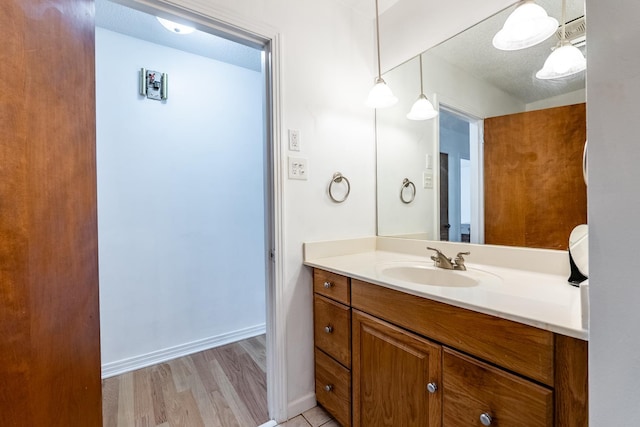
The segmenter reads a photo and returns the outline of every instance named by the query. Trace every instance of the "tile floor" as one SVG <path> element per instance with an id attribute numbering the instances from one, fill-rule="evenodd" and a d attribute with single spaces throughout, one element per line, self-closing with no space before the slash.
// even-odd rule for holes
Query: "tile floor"
<path id="1" fill-rule="evenodd" d="M 290 420 L 282 424 L 280 424 L 276 427 L 340 427 L 340 425 L 334 420 L 331 417 L 325 410 L 318 406 L 317 406 Z"/>

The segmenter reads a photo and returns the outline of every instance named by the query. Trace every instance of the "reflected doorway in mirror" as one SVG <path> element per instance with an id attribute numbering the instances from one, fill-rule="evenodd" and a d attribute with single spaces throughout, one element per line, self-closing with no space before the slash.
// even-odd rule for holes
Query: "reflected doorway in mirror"
<path id="1" fill-rule="evenodd" d="M 483 183 L 483 155 L 482 151 L 483 127 L 483 121 L 471 115 L 441 104 L 440 109 L 438 144 L 440 164 L 439 212 L 440 240 L 460 242 L 483 243 L 484 239 Z"/>

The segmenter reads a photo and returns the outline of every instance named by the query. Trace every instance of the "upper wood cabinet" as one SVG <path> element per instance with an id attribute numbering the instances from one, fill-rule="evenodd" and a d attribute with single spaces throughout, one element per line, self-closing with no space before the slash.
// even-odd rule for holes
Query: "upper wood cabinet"
<path id="1" fill-rule="evenodd" d="M 439 386 L 441 375 L 441 346 L 390 324 L 355 310 L 353 316 L 353 425 L 373 427 L 391 426 L 423 426 L 436 427 L 441 426 L 441 391 Z"/>
<path id="2" fill-rule="evenodd" d="M 567 237 L 575 226 L 587 223 L 587 189 L 583 178 L 582 159 L 586 136 L 586 103 L 578 104 L 489 118 L 484 120 L 484 182 L 485 244 L 520 246 L 563 250 L 567 248 Z"/>

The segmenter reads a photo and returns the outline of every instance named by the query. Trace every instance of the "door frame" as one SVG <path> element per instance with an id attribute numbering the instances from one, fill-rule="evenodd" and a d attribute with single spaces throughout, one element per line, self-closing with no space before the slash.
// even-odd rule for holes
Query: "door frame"
<path id="1" fill-rule="evenodd" d="M 464 109 L 453 106 L 454 103 L 435 99 L 436 107 L 439 112 L 444 111 L 457 116 L 470 123 L 470 134 L 471 186 L 471 235 L 470 237 L 471 243 L 484 244 L 484 124 L 484 119 L 478 115 L 467 111 Z M 440 153 L 440 129 L 437 125 L 437 134 L 435 139 L 437 142 L 435 149 L 436 153 Z M 439 188 L 438 190 L 437 200 L 440 200 Z M 438 225 L 440 222 L 438 210 Z M 438 163 L 438 171 L 440 166 Z"/>
<path id="2" fill-rule="evenodd" d="M 174 18 L 182 18 L 198 29 L 258 48 L 263 49 L 265 57 L 266 121 L 265 136 L 266 148 L 265 159 L 266 181 L 265 201 L 266 223 L 266 264 L 267 268 L 266 303 L 267 403 L 270 418 L 278 422 L 286 421 L 288 415 L 286 355 L 286 335 L 284 285 L 284 203 L 284 182 L 282 176 L 282 151 L 281 146 L 282 124 L 281 79 L 281 36 L 278 30 L 262 23 L 252 22 L 218 6 L 192 0 L 109 0 L 114 2 L 152 14 Z"/>

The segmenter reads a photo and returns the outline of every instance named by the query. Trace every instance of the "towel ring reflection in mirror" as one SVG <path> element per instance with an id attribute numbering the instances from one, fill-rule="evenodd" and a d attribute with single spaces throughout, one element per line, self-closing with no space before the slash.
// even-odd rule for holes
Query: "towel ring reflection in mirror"
<path id="1" fill-rule="evenodd" d="M 585 185 L 588 185 L 588 139 L 585 143 L 583 153 L 583 161 L 582 165 L 583 175 Z"/>
<path id="2" fill-rule="evenodd" d="M 416 188 L 413 182 L 411 181 L 407 178 L 406 177 L 403 181 L 400 192 L 400 198 L 403 203 L 408 204 L 414 201 L 416 194 Z M 405 198 L 405 189 L 409 188 L 409 186 L 411 190 L 411 194 L 409 198 Z"/>
<path id="3" fill-rule="evenodd" d="M 350 181 L 339 172 L 335 172 L 330 182 L 328 190 L 329 197 L 336 203 L 341 203 L 345 201 L 348 197 L 350 193 Z M 346 185 L 346 192 L 342 198 L 336 198 L 333 193 L 333 185 L 342 183 L 343 181 Z"/>

